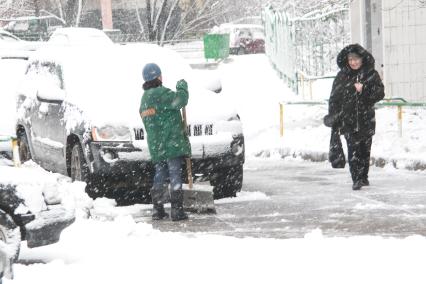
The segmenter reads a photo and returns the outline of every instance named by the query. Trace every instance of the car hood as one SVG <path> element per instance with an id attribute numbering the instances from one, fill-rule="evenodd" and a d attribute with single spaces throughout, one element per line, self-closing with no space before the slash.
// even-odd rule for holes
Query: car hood
<path id="1" fill-rule="evenodd" d="M 140 101 L 143 94 L 142 89 L 131 96 L 125 96 L 122 91 L 115 96 L 104 96 L 100 101 L 89 96 L 84 102 L 75 101 L 70 103 L 65 117 L 67 128 L 72 128 L 78 125 L 83 121 L 88 124 L 89 127 L 94 126 L 114 125 L 119 126 L 139 127 L 143 124 L 139 114 Z M 225 121 L 236 116 L 236 111 L 231 102 L 227 100 L 224 94 L 218 94 L 205 89 L 189 86 L 189 101 L 186 108 L 188 124 L 201 123 L 213 123 L 217 121 Z"/>

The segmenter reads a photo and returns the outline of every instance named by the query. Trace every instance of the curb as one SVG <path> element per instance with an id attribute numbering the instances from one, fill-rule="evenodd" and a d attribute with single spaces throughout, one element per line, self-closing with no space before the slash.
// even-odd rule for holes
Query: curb
<path id="1" fill-rule="evenodd" d="M 328 161 L 328 152 L 320 152 L 298 151 L 288 148 L 278 148 L 280 149 L 266 150 L 257 151 L 254 155 L 256 157 L 270 158 L 273 154 L 279 154 L 283 160 L 285 157 L 291 157 L 295 158 L 299 157 L 306 161 L 317 162 L 323 162 Z M 426 161 L 418 160 L 394 159 L 372 156 L 370 159 L 370 165 L 373 165 L 377 167 L 383 168 L 390 165 L 396 169 L 404 169 L 412 171 L 426 171 Z"/>

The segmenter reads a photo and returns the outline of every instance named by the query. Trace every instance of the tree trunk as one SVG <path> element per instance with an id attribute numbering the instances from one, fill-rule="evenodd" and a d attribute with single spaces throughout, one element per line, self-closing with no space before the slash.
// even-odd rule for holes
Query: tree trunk
<path id="1" fill-rule="evenodd" d="M 151 5 L 151 0 L 146 0 L 146 10 L 147 26 L 148 32 L 147 30 L 148 39 L 149 41 L 153 41 L 154 39 L 153 27 L 152 26 L 151 16 L 153 12 L 152 10 L 153 8 Z"/>
<path id="2" fill-rule="evenodd" d="M 82 1 L 84 0 L 78 0 L 77 15 L 76 14 L 75 26 L 78 27 L 80 22 L 82 10 L 82 3 L 83 5 Z"/>
<path id="3" fill-rule="evenodd" d="M 138 22 L 140 28 L 140 32 L 143 36 L 144 32 L 144 27 L 141 19 L 140 14 L 136 0 L 135 0 L 134 5 L 135 3 L 135 9 Z"/>
<path id="4" fill-rule="evenodd" d="M 37 23 L 36 28 L 36 32 L 39 33 L 40 33 L 41 29 L 40 28 L 41 24 L 40 26 L 40 19 L 38 19 L 40 16 L 40 5 L 39 0 L 34 0 L 33 2 L 34 6 L 34 10 L 35 14 L 34 14 L 37 19 L 36 21 Z"/>
<path id="5" fill-rule="evenodd" d="M 165 39 L 165 36 L 168 25 L 171 17 L 176 7 L 180 0 L 175 0 L 171 7 L 167 18 L 163 28 L 162 34 L 160 40 L 160 45 L 162 46 Z"/>

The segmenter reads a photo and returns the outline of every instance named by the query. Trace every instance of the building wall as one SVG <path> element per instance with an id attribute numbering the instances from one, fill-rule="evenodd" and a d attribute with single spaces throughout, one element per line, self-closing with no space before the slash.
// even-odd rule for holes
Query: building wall
<path id="1" fill-rule="evenodd" d="M 362 45 L 363 46 L 365 46 L 364 37 L 364 27 L 363 23 L 365 22 L 364 17 L 365 19 L 365 13 L 363 13 L 364 9 L 364 0 L 354 0 L 350 2 L 350 13 L 351 35 L 351 39 L 352 43 L 358 43 Z"/>
<path id="2" fill-rule="evenodd" d="M 135 9 L 136 5 L 139 9 L 144 9 L 146 6 L 146 1 L 144 0 L 111 0 L 112 7 L 113 11 L 115 9 L 124 9 L 128 10 Z M 85 9 L 90 10 L 100 10 L 100 0 L 87 0 L 85 5 Z"/>
<path id="3" fill-rule="evenodd" d="M 409 101 L 417 101 L 426 102 L 426 7 L 422 7 L 419 1 L 415 0 L 382 0 L 383 8 L 384 50 L 384 71 L 387 97 L 402 97 Z"/>

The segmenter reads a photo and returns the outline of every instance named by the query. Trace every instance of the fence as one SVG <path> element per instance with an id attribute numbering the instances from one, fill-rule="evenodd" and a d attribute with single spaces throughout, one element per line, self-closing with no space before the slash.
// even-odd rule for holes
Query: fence
<path id="1" fill-rule="evenodd" d="M 403 119 L 403 107 L 413 107 L 426 108 L 426 103 L 409 102 L 402 98 L 385 98 L 383 101 L 375 104 L 375 108 L 388 107 L 397 107 L 397 121 L 399 138 L 403 136 L 403 129 L 402 125 Z M 279 102 L 280 121 L 279 126 L 280 124 L 280 137 L 284 137 L 284 128 L 285 130 L 284 121 L 284 105 L 304 105 L 308 106 L 317 105 L 326 105 L 329 103 L 325 101 L 299 101 L 297 102 Z"/>
<path id="2" fill-rule="evenodd" d="M 339 51 L 350 42 L 349 21 L 349 12 L 347 8 L 341 8 L 311 17 L 294 17 L 294 11 L 290 12 L 290 10 L 279 11 L 275 10 L 271 7 L 267 7 L 263 11 L 262 17 L 265 28 L 265 51 L 273 66 L 281 76 L 296 93 L 299 93 L 301 75 L 297 74 L 304 74 L 305 81 L 314 76 L 316 81 L 320 77 L 326 77 L 336 73 L 338 68 L 336 62 L 336 58 Z"/>

